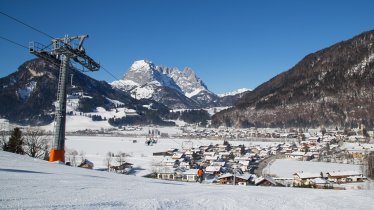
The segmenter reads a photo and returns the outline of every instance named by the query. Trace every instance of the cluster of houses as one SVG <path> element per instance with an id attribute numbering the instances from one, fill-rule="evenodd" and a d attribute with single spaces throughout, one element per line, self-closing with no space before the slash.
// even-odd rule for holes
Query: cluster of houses
<path id="1" fill-rule="evenodd" d="M 230 184 L 247 185 L 254 182 L 257 177 L 253 174 L 253 171 L 261 160 L 270 154 L 270 149 L 266 147 L 266 151 L 258 146 L 253 146 L 252 148 L 248 148 L 243 145 L 233 146 L 226 141 L 224 143 L 215 145 L 201 146 L 197 148 L 190 148 L 180 151 L 177 149 L 172 149 L 165 152 L 154 153 L 153 155 L 164 156 L 162 161 L 156 166 L 154 171 L 159 179 L 163 179 L 185 181 L 197 181 L 197 172 L 199 168 L 203 168 L 205 172 L 205 182 L 210 182 L 224 184 Z"/>
<path id="2" fill-rule="evenodd" d="M 258 177 L 253 173 L 261 161 L 273 155 L 280 155 L 280 157 L 303 161 L 307 161 L 321 158 L 321 156 L 328 155 L 330 151 L 342 151 L 336 140 L 330 136 L 321 138 L 312 137 L 297 143 L 273 143 L 269 146 L 262 146 L 258 145 L 248 146 L 240 145 L 236 146 L 230 145 L 227 140 L 220 144 L 184 149 L 180 151 L 177 149 L 171 149 L 167 151 L 152 154 L 155 156 L 163 156 L 163 160 L 153 168 L 158 179 L 162 179 L 189 182 L 197 180 L 197 172 L 199 168 L 203 168 L 205 172 L 205 183 L 240 185 L 283 186 L 307 187 L 324 188 L 332 188 L 333 183 L 358 182 L 366 180 L 362 173 L 349 171 L 345 172 L 331 172 L 315 174 L 297 172 L 291 180 L 280 179 L 265 175 Z"/>
<path id="3" fill-rule="evenodd" d="M 338 130 L 324 130 L 323 135 L 320 130 L 315 130 L 311 129 L 307 132 L 302 132 L 295 130 L 290 129 L 288 130 L 281 129 L 261 128 L 209 128 L 191 127 L 187 126 L 181 128 L 182 133 L 174 137 L 189 138 L 196 138 L 219 139 L 227 139 L 231 140 L 238 139 L 248 139 L 252 138 L 271 139 L 303 139 L 308 138 L 315 135 L 318 139 L 322 136 L 333 136 L 339 140 L 343 140 L 351 142 L 367 142 L 370 138 L 367 136 L 365 136 L 362 130 L 358 129 L 348 131 Z M 370 131 L 366 134 L 372 137 L 374 136 L 374 132 Z"/>
<path id="4" fill-rule="evenodd" d="M 324 174 L 323 172 L 317 173 L 299 172 L 294 174 L 293 182 L 293 186 L 300 187 L 312 187 L 322 189 L 332 189 L 334 188 L 334 184 L 341 184 L 355 182 L 362 182 L 368 179 L 361 173 L 356 171 L 331 171 L 333 172 L 328 172 Z"/>

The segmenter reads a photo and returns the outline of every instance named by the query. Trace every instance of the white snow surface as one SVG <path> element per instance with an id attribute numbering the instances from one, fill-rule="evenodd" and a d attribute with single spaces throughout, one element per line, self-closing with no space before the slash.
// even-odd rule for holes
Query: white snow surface
<path id="1" fill-rule="evenodd" d="M 262 172 L 275 175 L 278 177 L 283 178 L 292 178 L 294 173 L 300 172 L 309 173 L 318 173 L 323 172 L 325 175 L 327 172 L 340 171 L 354 171 L 361 172 L 360 165 L 334 163 L 320 162 L 302 161 L 283 159 L 278 159 L 266 167 Z"/>
<path id="2" fill-rule="evenodd" d="M 231 92 L 230 92 L 219 94 L 217 95 L 220 97 L 231 96 L 242 93 L 248 91 L 252 91 L 252 89 L 242 88 L 239 89 Z"/>
<path id="3" fill-rule="evenodd" d="M 38 82 L 33 81 L 29 83 L 29 84 L 22 88 L 18 89 L 17 94 L 18 92 L 19 97 L 23 99 L 21 100 L 27 100 L 30 96 L 30 95 L 35 88 L 37 83 Z"/>
<path id="4" fill-rule="evenodd" d="M 152 97 L 154 93 L 156 88 L 158 88 L 154 86 L 156 85 L 157 86 L 161 86 L 159 85 L 154 83 L 154 85 L 146 86 L 142 86 L 134 88 L 131 92 L 131 96 L 134 98 L 139 99 L 148 99 Z"/>
<path id="5" fill-rule="evenodd" d="M 165 181 L 78 168 L 53 163 L 1 151 L 0 156 L 0 205 L 2 209 L 133 209 L 249 209 L 285 209 L 290 210 L 295 209 L 299 210 L 308 209 L 361 209 L 365 210 L 372 209 L 374 202 L 374 191 L 364 190 L 344 190 L 340 191 L 286 188 L 277 187 L 233 186 Z"/>
<path id="6" fill-rule="evenodd" d="M 94 169 L 106 168 L 104 160 L 107 153 L 110 152 L 117 154 L 118 152 L 125 153 L 128 155 L 125 159 L 130 163 L 134 164 L 134 168 L 138 168 L 135 172 L 135 176 L 143 176 L 151 173 L 154 166 L 153 165 L 161 162 L 164 157 L 157 156 L 153 156 L 153 152 L 163 152 L 169 150 L 167 149 L 176 148 L 182 151 L 182 146 L 188 143 L 194 147 L 198 147 L 203 145 L 218 144 L 223 143 L 223 141 L 217 140 L 190 140 L 186 139 L 162 138 L 158 139 L 158 143 L 151 146 L 146 146 L 145 142 L 148 131 L 155 128 L 143 128 L 141 137 L 121 137 L 99 136 L 66 136 L 66 140 L 65 143 L 67 150 L 75 150 L 79 152 L 83 151 L 87 159 L 94 163 Z M 236 145 L 243 144 L 248 146 L 250 145 L 270 145 L 274 142 L 256 142 L 232 141 L 231 144 Z M 177 131 L 169 130 L 172 128 L 156 128 L 162 133 L 172 133 Z M 116 163 L 113 159 L 112 165 L 116 165 Z M 137 143 L 133 143 L 133 140 L 137 140 Z"/>
<path id="7" fill-rule="evenodd" d="M 189 98 L 190 98 L 200 93 L 202 91 L 207 89 L 203 88 L 205 89 L 201 88 L 199 88 L 191 92 L 184 94 Z"/>

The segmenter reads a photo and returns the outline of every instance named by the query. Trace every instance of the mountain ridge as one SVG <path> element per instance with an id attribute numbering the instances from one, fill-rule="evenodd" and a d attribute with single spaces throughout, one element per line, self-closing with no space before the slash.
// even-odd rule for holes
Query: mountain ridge
<path id="1" fill-rule="evenodd" d="M 156 66 L 152 61 L 146 60 L 138 60 L 133 63 L 125 74 L 122 80 L 114 81 L 110 84 L 115 88 L 119 89 L 128 93 L 137 99 L 144 98 L 151 99 L 162 103 L 172 109 L 184 109 L 207 108 L 217 106 L 232 106 L 237 101 L 239 97 L 231 97 L 227 98 L 221 97 L 210 91 L 205 84 L 190 67 L 186 67 L 181 71 L 177 68 L 171 68 L 164 65 Z"/>
<path id="2" fill-rule="evenodd" d="M 348 40 L 340 42 L 306 56 L 292 68 L 270 79 L 242 97 L 235 107 L 221 112 L 213 116 L 212 123 L 216 126 L 221 125 L 243 127 L 255 126 L 262 127 L 306 127 L 325 126 L 348 127 L 364 125 L 372 128 L 374 116 L 373 91 L 372 85 L 374 81 L 374 30 L 356 36 Z"/>

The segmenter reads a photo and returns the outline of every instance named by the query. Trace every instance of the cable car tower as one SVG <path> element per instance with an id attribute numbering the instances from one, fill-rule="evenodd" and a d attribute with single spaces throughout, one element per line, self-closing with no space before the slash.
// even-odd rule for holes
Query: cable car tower
<path id="1" fill-rule="evenodd" d="M 57 102 L 55 114 L 55 134 L 49 160 L 50 162 L 59 161 L 65 162 L 64 152 L 65 140 L 66 110 L 66 100 L 67 78 L 67 72 L 68 68 L 74 68 L 83 72 L 87 70 L 90 71 L 98 71 L 101 66 L 86 54 L 82 44 L 89 35 L 75 36 L 68 37 L 67 35 L 63 38 L 56 38 L 52 40 L 50 45 L 46 46 L 36 42 L 31 42 L 29 46 L 29 52 L 60 67 L 59 74 L 57 97 Z"/>

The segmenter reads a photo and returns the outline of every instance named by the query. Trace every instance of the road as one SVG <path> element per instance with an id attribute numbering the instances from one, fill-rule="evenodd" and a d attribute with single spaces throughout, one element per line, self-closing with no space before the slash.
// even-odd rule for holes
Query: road
<path id="1" fill-rule="evenodd" d="M 271 162 L 277 159 L 281 159 L 284 158 L 284 154 L 278 154 L 276 155 L 272 155 L 264 159 L 260 162 L 258 166 L 254 171 L 255 174 L 259 177 L 263 175 L 263 169 Z"/>

